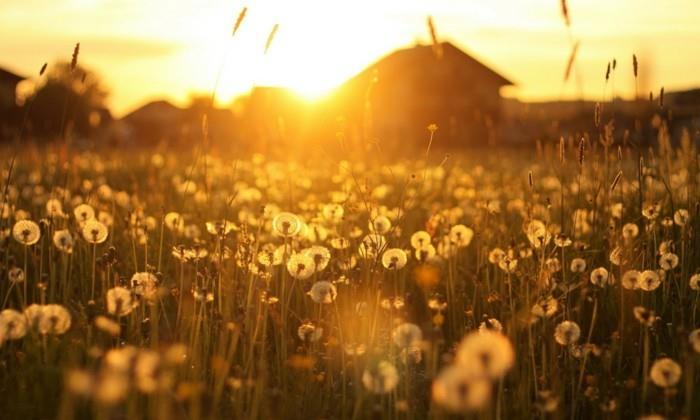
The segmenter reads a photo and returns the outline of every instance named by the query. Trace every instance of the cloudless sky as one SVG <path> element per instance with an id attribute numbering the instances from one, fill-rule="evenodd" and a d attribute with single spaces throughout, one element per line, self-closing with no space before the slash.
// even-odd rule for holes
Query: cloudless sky
<path id="1" fill-rule="evenodd" d="M 504 93 L 522 100 L 576 98 L 579 91 L 573 77 L 566 86 L 561 82 L 572 42 L 561 17 L 560 0 L 293 0 L 0 0 L 0 66 L 25 75 L 35 75 L 44 62 L 70 58 L 74 42 L 81 41 L 80 63 L 99 72 L 111 91 L 109 104 L 119 116 L 151 99 L 165 98 L 184 105 L 191 91 L 210 92 L 222 60 L 224 64 L 218 97 L 225 103 L 256 85 L 284 85 L 311 96 L 328 90 L 394 49 L 429 41 L 425 17 L 432 14 L 439 38 L 454 43 L 518 84 Z M 614 93 L 628 97 L 635 93 L 630 58 L 636 52 L 640 62 L 640 91 L 700 87 L 700 0 L 569 0 L 572 37 L 581 41 L 577 67 L 585 98 L 598 99 L 613 92 L 612 82 L 605 90 L 604 77 L 606 62 L 616 57 L 618 62 Z M 229 35 L 241 7 L 248 6 L 249 13 L 234 40 Z M 281 25 L 268 55 L 262 55 L 267 35 L 275 22 Z"/>

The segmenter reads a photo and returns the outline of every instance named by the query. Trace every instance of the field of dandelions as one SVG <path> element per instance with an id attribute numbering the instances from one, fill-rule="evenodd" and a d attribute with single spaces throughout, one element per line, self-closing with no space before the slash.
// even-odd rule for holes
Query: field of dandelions
<path id="1" fill-rule="evenodd" d="M 317 161 L 312 164 L 272 161 L 259 154 L 242 160 L 160 153 L 29 153 L 4 156 L 1 211 L 0 418 L 114 419 L 323 418 L 345 419 L 548 418 L 563 419 L 700 418 L 700 320 L 698 309 L 700 282 L 700 199 L 697 151 L 687 133 L 674 149 L 668 140 L 652 148 L 569 138 L 523 153 L 481 151 L 435 163 L 413 161 L 400 164 Z"/>

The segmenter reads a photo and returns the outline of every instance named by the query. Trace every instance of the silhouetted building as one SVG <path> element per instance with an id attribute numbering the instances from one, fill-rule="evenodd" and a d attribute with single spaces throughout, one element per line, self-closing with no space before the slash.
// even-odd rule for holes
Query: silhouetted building
<path id="1" fill-rule="evenodd" d="M 0 68 L 0 110 L 5 111 L 16 106 L 16 92 L 17 86 L 21 81 L 25 79 L 24 77 L 17 75 L 7 70 Z"/>
<path id="2" fill-rule="evenodd" d="M 165 100 L 151 102 L 131 112 L 119 121 L 120 129 L 126 133 L 128 141 L 140 145 L 151 145 L 160 143 L 175 144 L 202 139 L 202 126 L 203 114 L 207 114 L 209 138 L 215 141 L 225 141 L 234 136 L 235 121 L 230 110 L 214 108 L 210 109 L 197 107 L 183 108 L 178 107 Z"/>
<path id="3" fill-rule="evenodd" d="M 339 91 L 335 102 L 350 124 L 361 124 L 366 136 L 373 137 L 383 142 L 395 140 L 427 143 L 427 126 L 435 122 L 439 128 L 439 141 L 434 142 L 436 146 L 459 146 L 463 144 L 485 144 L 493 133 L 492 128 L 501 116 L 501 103 L 500 88 L 513 83 L 449 42 L 444 42 L 438 45 L 421 45 L 396 51 L 381 59 L 344 84 Z"/>
<path id="4" fill-rule="evenodd" d="M 9 127 L 18 125 L 19 115 L 19 108 L 17 104 L 16 92 L 18 84 L 26 78 L 15 74 L 7 70 L 0 68 L 0 133 L 9 130 Z"/>

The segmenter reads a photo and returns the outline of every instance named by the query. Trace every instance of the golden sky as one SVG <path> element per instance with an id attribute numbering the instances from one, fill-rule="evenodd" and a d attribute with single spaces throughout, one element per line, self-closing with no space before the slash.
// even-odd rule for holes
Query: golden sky
<path id="1" fill-rule="evenodd" d="M 210 92 L 224 56 L 225 60 L 218 96 L 224 103 L 258 85 L 284 85 L 310 96 L 321 94 L 394 49 L 429 40 L 425 17 L 432 14 L 440 39 L 453 42 L 519 85 L 505 94 L 524 100 L 571 98 L 579 92 L 572 80 L 564 87 L 562 79 L 571 44 L 560 14 L 559 0 L 293 0 L 0 0 L 0 66 L 29 76 L 37 73 L 43 62 L 70 58 L 74 42 L 81 41 L 81 63 L 99 72 L 111 90 L 109 104 L 118 116 L 149 100 L 163 97 L 183 105 L 191 91 Z M 615 56 L 619 63 L 614 92 L 626 97 L 634 92 L 631 70 L 631 53 L 639 55 L 642 91 L 664 87 L 669 90 L 700 86 L 700 0 L 569 0 L 573 37 L 580 40 L 578 67 L 585 97 L 597 99 L 612 92 L 612 83 L 604 93 L 605 64 Z M 231 40 L 230 31 L 242 6 L 248 6 L 249 12 L 238 34 Z M 281 25 L 268 55 L 262 55 L 267 34 L 275 23 Z"/>

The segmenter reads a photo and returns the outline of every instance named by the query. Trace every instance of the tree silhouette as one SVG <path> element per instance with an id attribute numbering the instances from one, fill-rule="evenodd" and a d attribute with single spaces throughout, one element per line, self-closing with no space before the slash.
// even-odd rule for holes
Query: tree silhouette
<path id="1" fill-rule="evenodd" d="M 107 91 L 103 86 L 99 76 L 94 72 L 79 65 L 72 69 L 70 62 L 58 62 L 49 67 L 45 80 L 38 85 L 33 97 L 28 102 L 33 102 L 29 117 L 31 132 L 36 136 L 47 138 L 59 137 L 63 138 L 65 133 L 70 132 L 83 136 L 89 136 L 100 120 L 96 117 L 104 107 L 104 102 L 108 95 Z"/>

